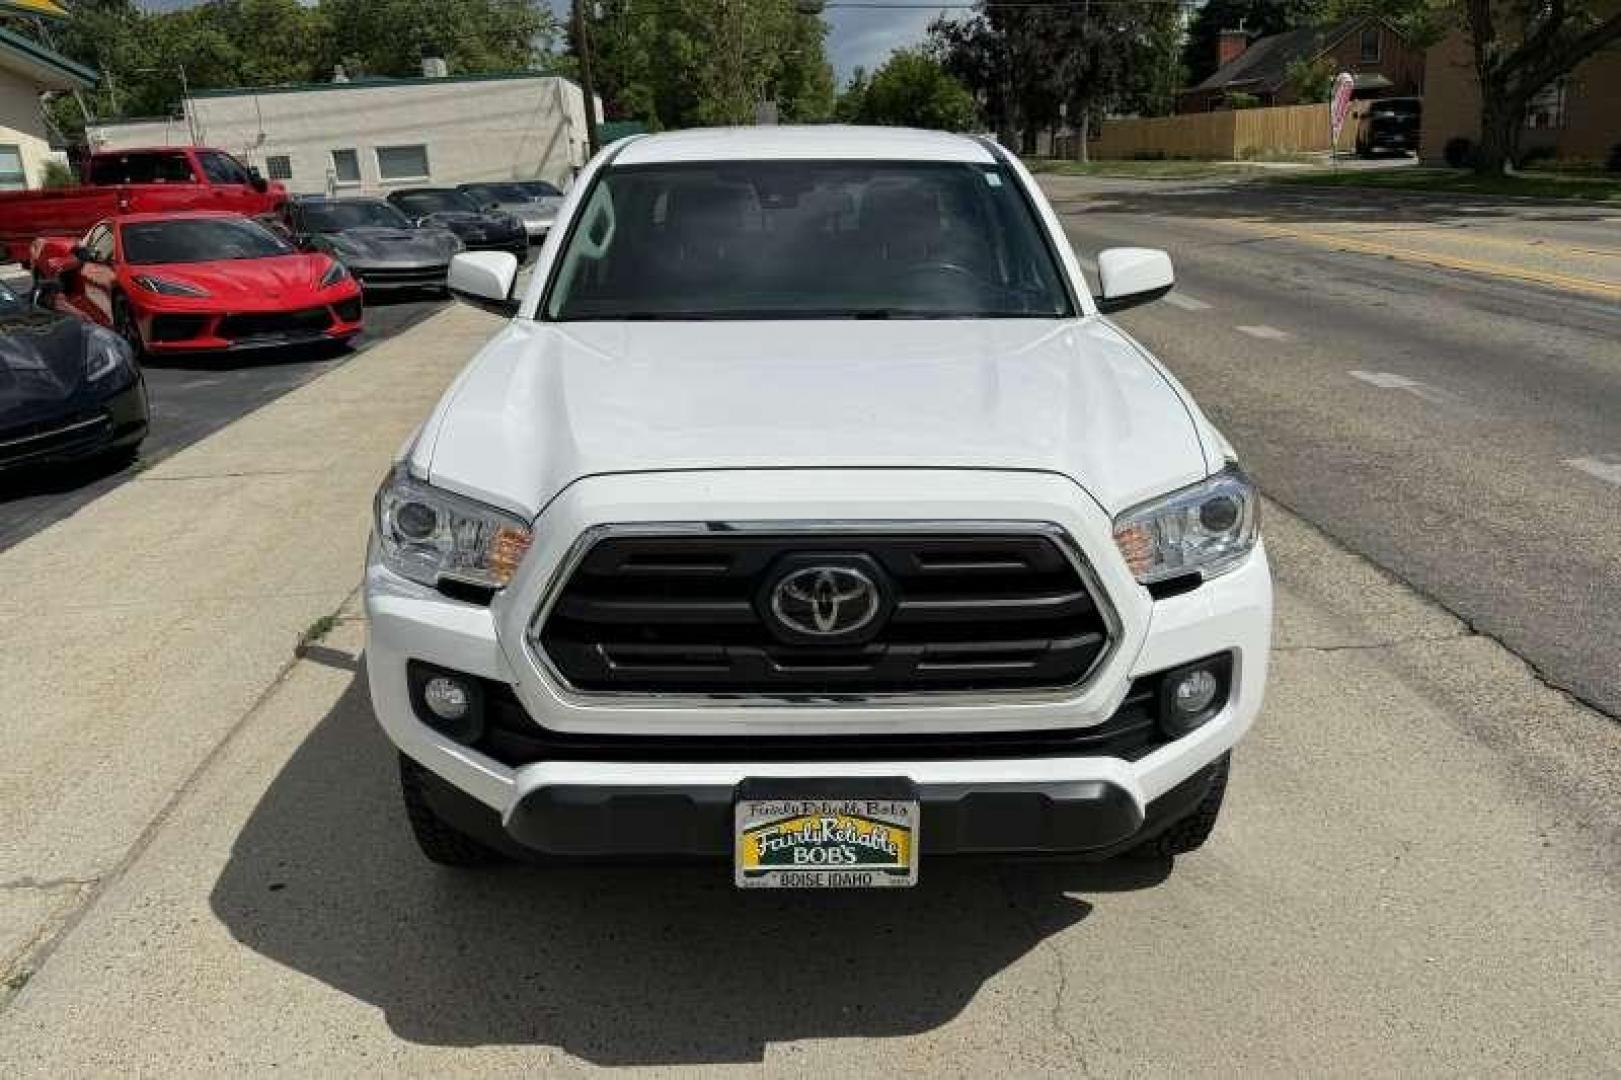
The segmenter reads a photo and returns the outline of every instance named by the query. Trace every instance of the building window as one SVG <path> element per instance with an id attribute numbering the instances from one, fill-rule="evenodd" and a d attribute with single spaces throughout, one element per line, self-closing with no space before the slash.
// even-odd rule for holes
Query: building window
<path id="1" fill-rule="evenodd" d="M 1362 29 L 1360 40 L 1360 62 L 1365 63 L 1378 63 L 1381 56 L 1381 35 L 1379 27 L 1375 26 Z"/>
<path id="2" fill-rule="evenodd" d="M 270 180 L 292 180 L 292 167 L 289 155 L 267 155 L 266 160 L 266 174 Z"/>
<path id="3" fill-rule="evenodd" d="M 1564 128 L 1566 121 L 1566 81 L 1561 79 L 1545 87 L 1532 97 L 1526 106 L 1525 127 L 1533 129 L 1551 129 Z"/>
<path id="4" fill-rule="evenodd" d="M 0 190 L 19 190 L 26 187 L 26 178 L 19 146 L 14 144 L 0 145 Z"/>
<path id="5" fill-rule="evenodd" d="M 361 184 L 361 178 L 357 151 L 351 147 L 343 149 L 334 149 L 331 153 L 334 184 L 338 186 L 353 186 Z"/>
<path id="6" fill-rule="evenodd" d="M 385 181 L 429 178 L 430 173 L 426 145 L 414 145 L 378 147 L 376 153 L 380 179 Z"/>

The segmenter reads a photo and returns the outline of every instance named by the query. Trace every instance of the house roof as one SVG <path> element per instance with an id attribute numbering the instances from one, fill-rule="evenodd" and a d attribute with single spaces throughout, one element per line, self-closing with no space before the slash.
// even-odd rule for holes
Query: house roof
<path id="1" fill-rule="evenodd" d="M 99 73 L 23 36 L 0 27 L 0 65 L 18 72 L 38 85 L 41 90 L 59 90 L 90 89 L 100 80 Z"/>
<path id="2" fill-rule="evenodd" d="M 1289 66 L 1303 59 L 1310 60 L 1320 55 L 1350 33 L 1369 21 L 1369 17 L 1361 16 L 1330 23 L 1298 28 L 1258 39 L 1243 52 L 1191 89 L 1197 91 L 1220 89 L 1247 90 L 1274 90 L 1284 83 Z"/>

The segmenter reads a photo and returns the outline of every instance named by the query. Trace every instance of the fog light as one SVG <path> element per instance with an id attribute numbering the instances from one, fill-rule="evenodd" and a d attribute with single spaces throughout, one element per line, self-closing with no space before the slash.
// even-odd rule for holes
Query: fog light
<path id="1" fill-rule="evenodd" d="M 1203 669 L 1197 669 L 1183 675 L 1175 684 L 1172 692 L 1177 712 L 1190 716 L 1196 715 L 1204 711 L 1214 699 L 1219 687 L 1218 681 L 1213 673 Z"/>
<path id="2" fill-rule="evenodd" d="M 422 722 L 459 742 L 471 745 L 483 736 L 485 725 L 483 688 L 480 680 L 475 677 L 412 660 L 408 665 L 408 679 L 413 710 Z"/>
<path id="3" fill-rule="evenodd" d="M 459 680 L 444 676 L 435 676 L 427 681 L 423 690 L 424 703 L 433 714 L 442 721 L 455 722 L 465 718 L 472 703 L 466 685 Z"/>
<path id="4" fill-rule="evenodd" d="M 1225 676 L 1227 669 L 1225 662 L 1208 661 L 1166 673 L 1162 680 L 1160 695 L 1160 725 L 1168 736 L 1178 738 L 1194 730 L 1214 715 L 1223 702 Z"/>

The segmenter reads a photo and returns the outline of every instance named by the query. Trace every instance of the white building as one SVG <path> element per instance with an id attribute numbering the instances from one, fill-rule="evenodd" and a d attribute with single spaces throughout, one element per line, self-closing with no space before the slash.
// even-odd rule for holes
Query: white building
<path id="1" fill-rule="evenodd" d="M 89 135 L 93 150 L 196 143 L 231 152 L 297 193 L 375 194 L 402 187 L 513 179 L 541 179 L 564 183 L 586 159 L 584 100 L 580 88 L 568 78 L 530 73 L 385 79 L 193 92 L 181 117 L 123 122 L 91 127 Z"/>
<path id="2" fill-rule="evenodd" d="M 90 90 L 98 80 L 98 74 L 24 37 L 0 28 L 0 191 L 41 187 L 46 160 L 66 160 L 50 148 L 40 98 L 42 91 Z"/>

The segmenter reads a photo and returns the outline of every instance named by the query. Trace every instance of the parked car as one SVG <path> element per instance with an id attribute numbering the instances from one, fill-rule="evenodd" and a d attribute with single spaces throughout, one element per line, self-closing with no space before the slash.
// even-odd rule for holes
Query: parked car
<path id="1" fill-rule="evenodd" d="M 17 466 L 65 462 L 99 456 L 132 456 L 148 431 L 148 406 L 143 376 L 128 345 L 114 333 L 73 316 L 36 307 L 0 283 L 0 471 Z"/>
<path id="2" fill-rule="evenodd" d="M 481 208 L 473 199 L 454 188 L 416 188 L 393 191 L 386 199 L 417 225 L 447 228 L 457 236 L 469 250 L 509 252 L 521 261 L 527 258 L 529 247 L 528 235 L 523 223 L 508 213 Z"/>
<path id="3" fill-rule="evenodd" d="M 1356 150 L 1359 156 L 1368 157 L 1387 152 L 1404 154 L 1418 152 L 1422 114 L 1422 99 L 1415 97 L 1399 97 L 1375 100 L 1369 103 L 1359 122 L 1356 137 Z"/>
<path id="4" fill-rule="evenodd" d="M 432 225 L 416 226 L 391 204 L 381 199 L 298 198 L 289 203 L 286 217 L 288 230 L 297 245 L 305 250 L 325 252 L 344 264 L 359 281 L 366 293 L 405 288 L 444 288 L 449 259 L 465 247 L 452 231 Z"/>
<path id="5" fill-rule="evenodd" d="M 554 186 L 542 181 L 492 182 L 460 184 L 457 189 L 472 199 L 482 208 L 508 213 L 522 221 L 532 245 L 541 242 L 550 230 L 563 200 L 563 193 Z"/>
<path id="6" fill-rule="evenodd" d="M 43 236 L 80 236 L 98 221 L 120 214 L 204 209 L 234 211 L 249 215 L 276 212 L 287 197 L 282 184 L 267 182 L 259 173 L 223 151 L 204 147 L 163 147 L 99 152 L 91 155 L 84 169 L 84 184 L 65 188 L 0 193 L 0 243 L 5 244 L 8 259 L 26 263 L 33 240 Z"/>
<path id="7" fill-rule="evenodd" d="M 79 241 L 52 239 L 37 241 L 32 252 L 37 294 L 43 302 L 115 329 L 137 353 L 171 354 L 232 350 L 349 339 L 363 328 L 360 288 L 344 265 L 323 252 L 302 252 L 258 223 L 233 213 L 197 212 L 128 215 L 99 222 Z"/>
<path id="8" fill-rule="evenodd" d="M 515 299 L 516 261 L 505 253 L 465 252 L 451 261 L 451 292 L 516 316 L 471 359 L 379 488 L 365 584 L 368 683 L 376 715 L 398 750 L 407 818 L 427 858 L 460 866 L 509 855 L 724 858 L 738 887 L 875 887 L 915 884 L 921 863 L 954 854 L 1175 855 L 1203 845 L 1221 808 L 1232 751 L 1260 709 L 1269 658 L 1271 587 L 1254 490 L 1226 440 L 1148 351 L 1104 315 L 1165 295 L 1175 279 L 1166 253 L 1131 247 L 1100 252 L 1094 298 L 1052 208 L 1017 158 L 987 138 L 894 129 L 770 127 L 625 138 L 592 161 L 560 244 Z"/>

